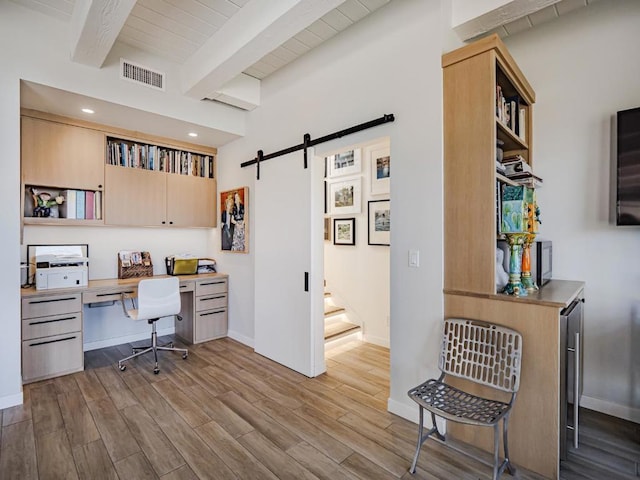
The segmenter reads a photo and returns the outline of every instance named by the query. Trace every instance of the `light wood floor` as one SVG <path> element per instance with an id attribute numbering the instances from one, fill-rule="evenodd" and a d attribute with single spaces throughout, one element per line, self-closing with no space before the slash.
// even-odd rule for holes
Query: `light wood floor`
<path id="1" fill-rule="evenodd" d="M 328 353 L 328 373 L 312 380 L 265 358 L 231 339 L 222 339 L 191 347 L 188 360 L 182 360 L 178 354 L 164 354 L 160 360 L 161 374 L 153 375 L 149 355 L 131 362 L 125 373 L 118 370 L 115 362 L 130 352 L 128 345 L 87 352 L 84 372 L 24 386 L 25 404 L 0 411 L 0 479 L 165 479 L 364 479 L 490 479 L 490 468 L 430 440 L 423 447 L 416 475 L 407 473 L 414 453 L 417 425 L 386 412 L 389 384 L 389 350 L 365 343 L 340 347 Z M 540 478 L 520 469 L 517 477 L 524 480 Z"/>

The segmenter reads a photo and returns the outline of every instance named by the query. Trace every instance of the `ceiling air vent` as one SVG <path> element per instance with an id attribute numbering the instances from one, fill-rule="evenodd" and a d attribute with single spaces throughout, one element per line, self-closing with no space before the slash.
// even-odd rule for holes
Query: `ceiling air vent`
<path id="1" fill-rule="evenodd" d="M 120 61 L 120 78 L 140 84 L 144 85 L 148 87 L 164 91 L 165 89 L 165 74 L 134 63 L 121 58 Z"/>

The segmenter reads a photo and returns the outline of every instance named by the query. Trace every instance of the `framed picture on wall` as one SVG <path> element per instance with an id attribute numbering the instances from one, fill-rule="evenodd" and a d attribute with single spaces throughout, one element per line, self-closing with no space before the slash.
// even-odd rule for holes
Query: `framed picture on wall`
<path id="1" fill-rule="evenodd" d="M 333 221 L 334 232 L 333 243 L 335 245 L 355 245 L 356 232 L 355 231 L 355 218 L 334 218 Z"/>
<path id="2" fill-rule="evenodd" d="M 249 221 L 248 217 L 249 211 L 249 191 L 248 187 L 240 187 L 235 189 L 221 192 L 219 198 L 220 218 L 221 250 L 236 253 L 249 253 L 249 248 L 248 227 Z"/>
<path id="3" fill-rule="evenodd" d="M 332 178 L 340 176 L 357 174 L 361 173 L 361 149 L 353 149 L 329 156 L 325 158 L 328 167 L 327 172 L 329 178 Z"/>
<path id="4" fill-rule="evenodd" d="M 370 191 L 371 195 L 390 194 L 390 149 L 388 145 L 372 146 L 367 152 L 368 160 L 370 171 Z"/>
<path id="5" fill-rule="evenodd" d="M 377 200 L 368 202 L 368 245 L 377 245 L 390 246 L 390 200 Z"/>
<path id="6" fill-rule="evenodd" d="M 356 214 L 361 212 L 361 177 L 354 178 L 328 182 L 328 204 L 329 214 L 333 215 L 352 214 Z"/>

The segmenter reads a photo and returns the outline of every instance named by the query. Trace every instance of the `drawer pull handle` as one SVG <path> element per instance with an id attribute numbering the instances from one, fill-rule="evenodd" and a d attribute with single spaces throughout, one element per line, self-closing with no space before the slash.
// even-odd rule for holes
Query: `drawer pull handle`
<path id="1" fill-rule="evenodd" d="M 129 291 L 117 292 L 108 293 L 96 294 L 96 297 L 103 297 L 116 295 L 118 296 L 122 294 L 122 293 L 126 294 L 130 294 L 135 292 L 132 290 Z"/>
<path id="2" fill-rule="evenodd" d="M 215 285 L 227 283 L 224 281 L 213 281 L 215 282 L 200 283 L 201 286 Z"/>
<path id="3" fill-rule="evenodd" d="M 48 303 L 65 301 L 76 300 L 76 297 L 68 297 L 66 298 L 59 298 L 55 299 L 39 300 L 29 301 L 29 304 L 35 304 Z"/>
<path id="4" fill-rule="evenodd" d="M 199 301 L 206 301 L 223 298 L 226 298 L 226 295 L 221 295 L 219 296 L 210 297 L 204 298 L 199 298 Z"/>
<path id="5" fill-rule="evenodd" d="M 34 343 L 29 344 L 29 346 L 37 346 L 42 345 L 59 342 L 70 340 L 77 338 L 76 336 L 71 336 L 73 337 L 68 337 L 59 339 L 46 341 Z"/>
<path id="6" fill-rule="evenodd" d="M 70 317 L 66 317 L 58 319 L 29 322 L 29 325 L 36 325 L 50 323 L 63 321 L 70 320 L 77 318 L 76 316 L 72 316 Z"/>
<path id="7" fill-rule="evenodd" d="M 210 312 L 204 313 L 199 314 L 200 317 L 205 316 L 217 314 L 226 312 L 225 311 L 223 308 L 223 310 L 219 310 Z"/>

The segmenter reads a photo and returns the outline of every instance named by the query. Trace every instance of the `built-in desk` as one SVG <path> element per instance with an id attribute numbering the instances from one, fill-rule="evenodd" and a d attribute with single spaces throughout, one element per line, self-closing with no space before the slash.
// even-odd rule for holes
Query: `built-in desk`
<path id="1" fill-rule="evenodd" d="M 23 384 L 84 370 L 83 335 L 83 306 L 122 300 L 120 295 L 136 296 L 139 281 L 147 277 L 128 279 L 106 279 L 89 281 L 87 287 L 49 290 L 37 290 L 33 287 L 22 290 L 22 372 Z M 214 273 L 179 276 L 182 308 L 180 314 L 182 321 L 175 321 L 175 334 L 188 343 L 198 343 L 226 336 L 228 318 L 227 311 L 228 275 Z"/>

